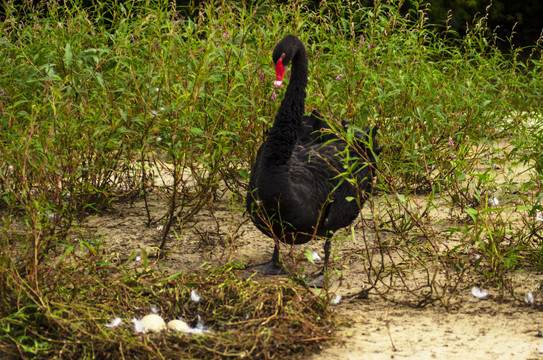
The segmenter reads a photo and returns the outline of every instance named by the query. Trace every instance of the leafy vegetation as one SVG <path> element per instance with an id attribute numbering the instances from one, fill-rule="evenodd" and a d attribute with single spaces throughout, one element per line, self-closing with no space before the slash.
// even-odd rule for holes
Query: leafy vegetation
<path id="1" fill-rule="evenodd" d="M 366 271 L 368 284 L 385 299 L 404 301 L 419 306 L 436 301 L 451 307 L 458 289 L 476 282 L 498 287 L 521 302 L 522 298 L 510 276 L 512 270 L 539 270 L 542 259 L 543 195 L 542 135 L 543 60 L 537 47 L 530 58 L 520 61 L 514 48 L 506 59 L 487 35 L 487 17 L 478 18 L 462 38 L 427 23 L 425 10 L 414 3 L 409 15 L 401 14 L 395 2 L 377 2 L 371 7 L 323 1 L 315 11 L 308 11 L 303 1 L 288 4 L 207 2 L 184 18 L 166 3 L 134 0 L 89 8 L 41 3 L 36 6 L 5 4 L 5 19 L 0 25 L 0 156 L 0 216 L 1 220 L 0 287 L 5 294 L 0 301 L 0 351 L 25 358 L 159 357 L 222 358 L 234 355 L 256 358 L 301 356 L 319 345 L 334 327 L 328 292 L 317 296 L 303 286 L 286 281 L 260 283 L 241 278 L 232 267 L 167 277 L 145 260 L 144 270 L 110 263 L 101 250 L 105 245 L 97 235 L 82 231 L 87 214 L 102 212 L 123 201 L 159 197 L 167 210 L 162 217 L 147 207 L 147 225 L 161 225 L 161 248 L 167 245 L 168 234 L 179 231 L 226 189 L 238 206 L 242 203 L 250 165 L 283 95 L 270 87 L 273 76 L 270 57 L 274 44 L 287 33 L 296 34 L 305 42 L 311 63 L 307 107 L 329 115 L 331 122 L 349 121 L 354 126 L 378 125 L 383 152 L 379 158 L 375 192 L 365 207 L 363 232 L 347 232 Z M 214 334 L 195 338 L 168 335 L 145 338 L 124 329 L 117 332 L 104 329 L 101 322 L 119 313 L 139 315 L 151 304 L 160 305 L 165 315 L 193 319 L 200 313 L 214 328 Z M 188 303 L 189 291 L 197 283 L 207 301 L 197 305 Z M 270 300 L 251 312 L 241 314 L 241 310 L 253 309 L 262 297 Z M 424 283 L 408 281 L 419 273 L 426 274 Z M 446 220 L 435 214 L 445 207 L 450 210 Z"/>

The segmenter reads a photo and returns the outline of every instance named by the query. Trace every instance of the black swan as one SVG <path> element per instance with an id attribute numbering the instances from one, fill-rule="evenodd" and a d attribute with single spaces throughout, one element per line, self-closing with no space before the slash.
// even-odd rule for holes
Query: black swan
<path id="1" fill-rule="evenodd" d="M 279 260 L 278 241 L 290 244 L 303 244 L 314 238 L 324 238 L 324 268 L 328 265 L 330 252 L 330 239 L 335 231 L 351 224 L 358 215 L 371 186 L 375 156 L 379 151 L 375 138 L 376 129 L 356 134 L 356 146 L 348 147 L 346 143 L 327 131 L 320 135 L 318 130 L 330 128 L 318 112 L 304 117 L 308 66 L 307 55 L 304 45 L 296 36 L 287 35 L 275 46 L 272 57 L 276 72 L 275 87 L 281 86 L 286 66 L 292 63 L 291 78 L 273 124 L 258 152 L 251 173 L 246 201 L 247 210 L 253 222 L 259 230 L 276 241 L 274 252 L 270 262 L 252 267 L 256 271 L 269 275 L 284 272 Z M 355 169 L 352 176 L 356 181 L 352 183 L 337 175 L 353 164 Z M 373 151 L 369 148 L 368 144 L 373 144 Z"/>

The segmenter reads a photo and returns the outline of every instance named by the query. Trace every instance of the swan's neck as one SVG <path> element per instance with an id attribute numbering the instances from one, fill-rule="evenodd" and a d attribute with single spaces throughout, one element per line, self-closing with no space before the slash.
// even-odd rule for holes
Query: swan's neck
<path id="1" fill-rule="evenodd" d="M 306 52 L 302 45 L 292 61 L 292 66 L 291 77 L 283 100 L 277 114 L 272 128 L 270 131 L 266 141 L 266 155 L 268 161 L 275 165 L 282 165 L 288 163 L 303 125 L 302 118 L 305 111 L 305 107 L 306 89 L 308 73 L 308 64 Z"/>

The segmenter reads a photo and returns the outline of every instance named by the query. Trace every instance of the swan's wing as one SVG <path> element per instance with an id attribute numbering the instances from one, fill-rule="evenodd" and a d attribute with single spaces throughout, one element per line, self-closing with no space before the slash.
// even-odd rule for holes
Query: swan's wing
<path id="1" fill-rule="evenodd" d="M 362 160 L 354 157 L 345 149 L 345 145 L 339 142 L 333 142 L 328 144 L 309 147 L 296 147 L 293 155 L 290 174 L 290 181 L 292 185 L 292 192 L 296 197 L 296 201 L 300 207 L 299 211 L 312 215 L 315 223 L 315 218 L 319 218 L 318 222 L 323 231 L 333 231 L 349 225 L 357 216 L 365 199 L 365 193 L 371 188 L 371 167 Z M 316 214 L 314 209 L 318 209 Z"/>
<path id="2" fill-rule="evenodd" d="M 297 144 L 302 145 L 309 146 L 317 144 L 323 144 L 328 141 L 334 139 L 338 139 L 338 137 L 333 133 L 329 131 L 320 131 L 323 130 L 331 130 L 330 126 L 321 114 L 315 109 L 310 115 L 306 115 L 302 117 L 303 123 L 302 130 L 298 137 Z"/>

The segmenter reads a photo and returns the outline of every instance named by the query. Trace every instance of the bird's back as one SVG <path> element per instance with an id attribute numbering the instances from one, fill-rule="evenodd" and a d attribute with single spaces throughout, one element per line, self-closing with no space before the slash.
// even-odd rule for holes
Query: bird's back
<path id="1" fill-rule="evenodd" d="M 286 170 L 277 172 L 261 166 L 259 160 L 262 155 L 259 151 L 250 182 L 250 192 L 247 199 L 247 208 L 258 228 L 269 236 L 275 236 L 294 243 L 304 243 L 310 240 L 313 235 L 324 236 L 350 224 L 356 218 L 364 201 L 365 193 L 371 188 L 372 166 L 357 156 L 358 154 L 343 141 L 338 140 L 322 143 L 296 144 Z M 345 169 L 350 168 L 354 161 L 358 162 L 355 173 L 347 173 Z"/>

